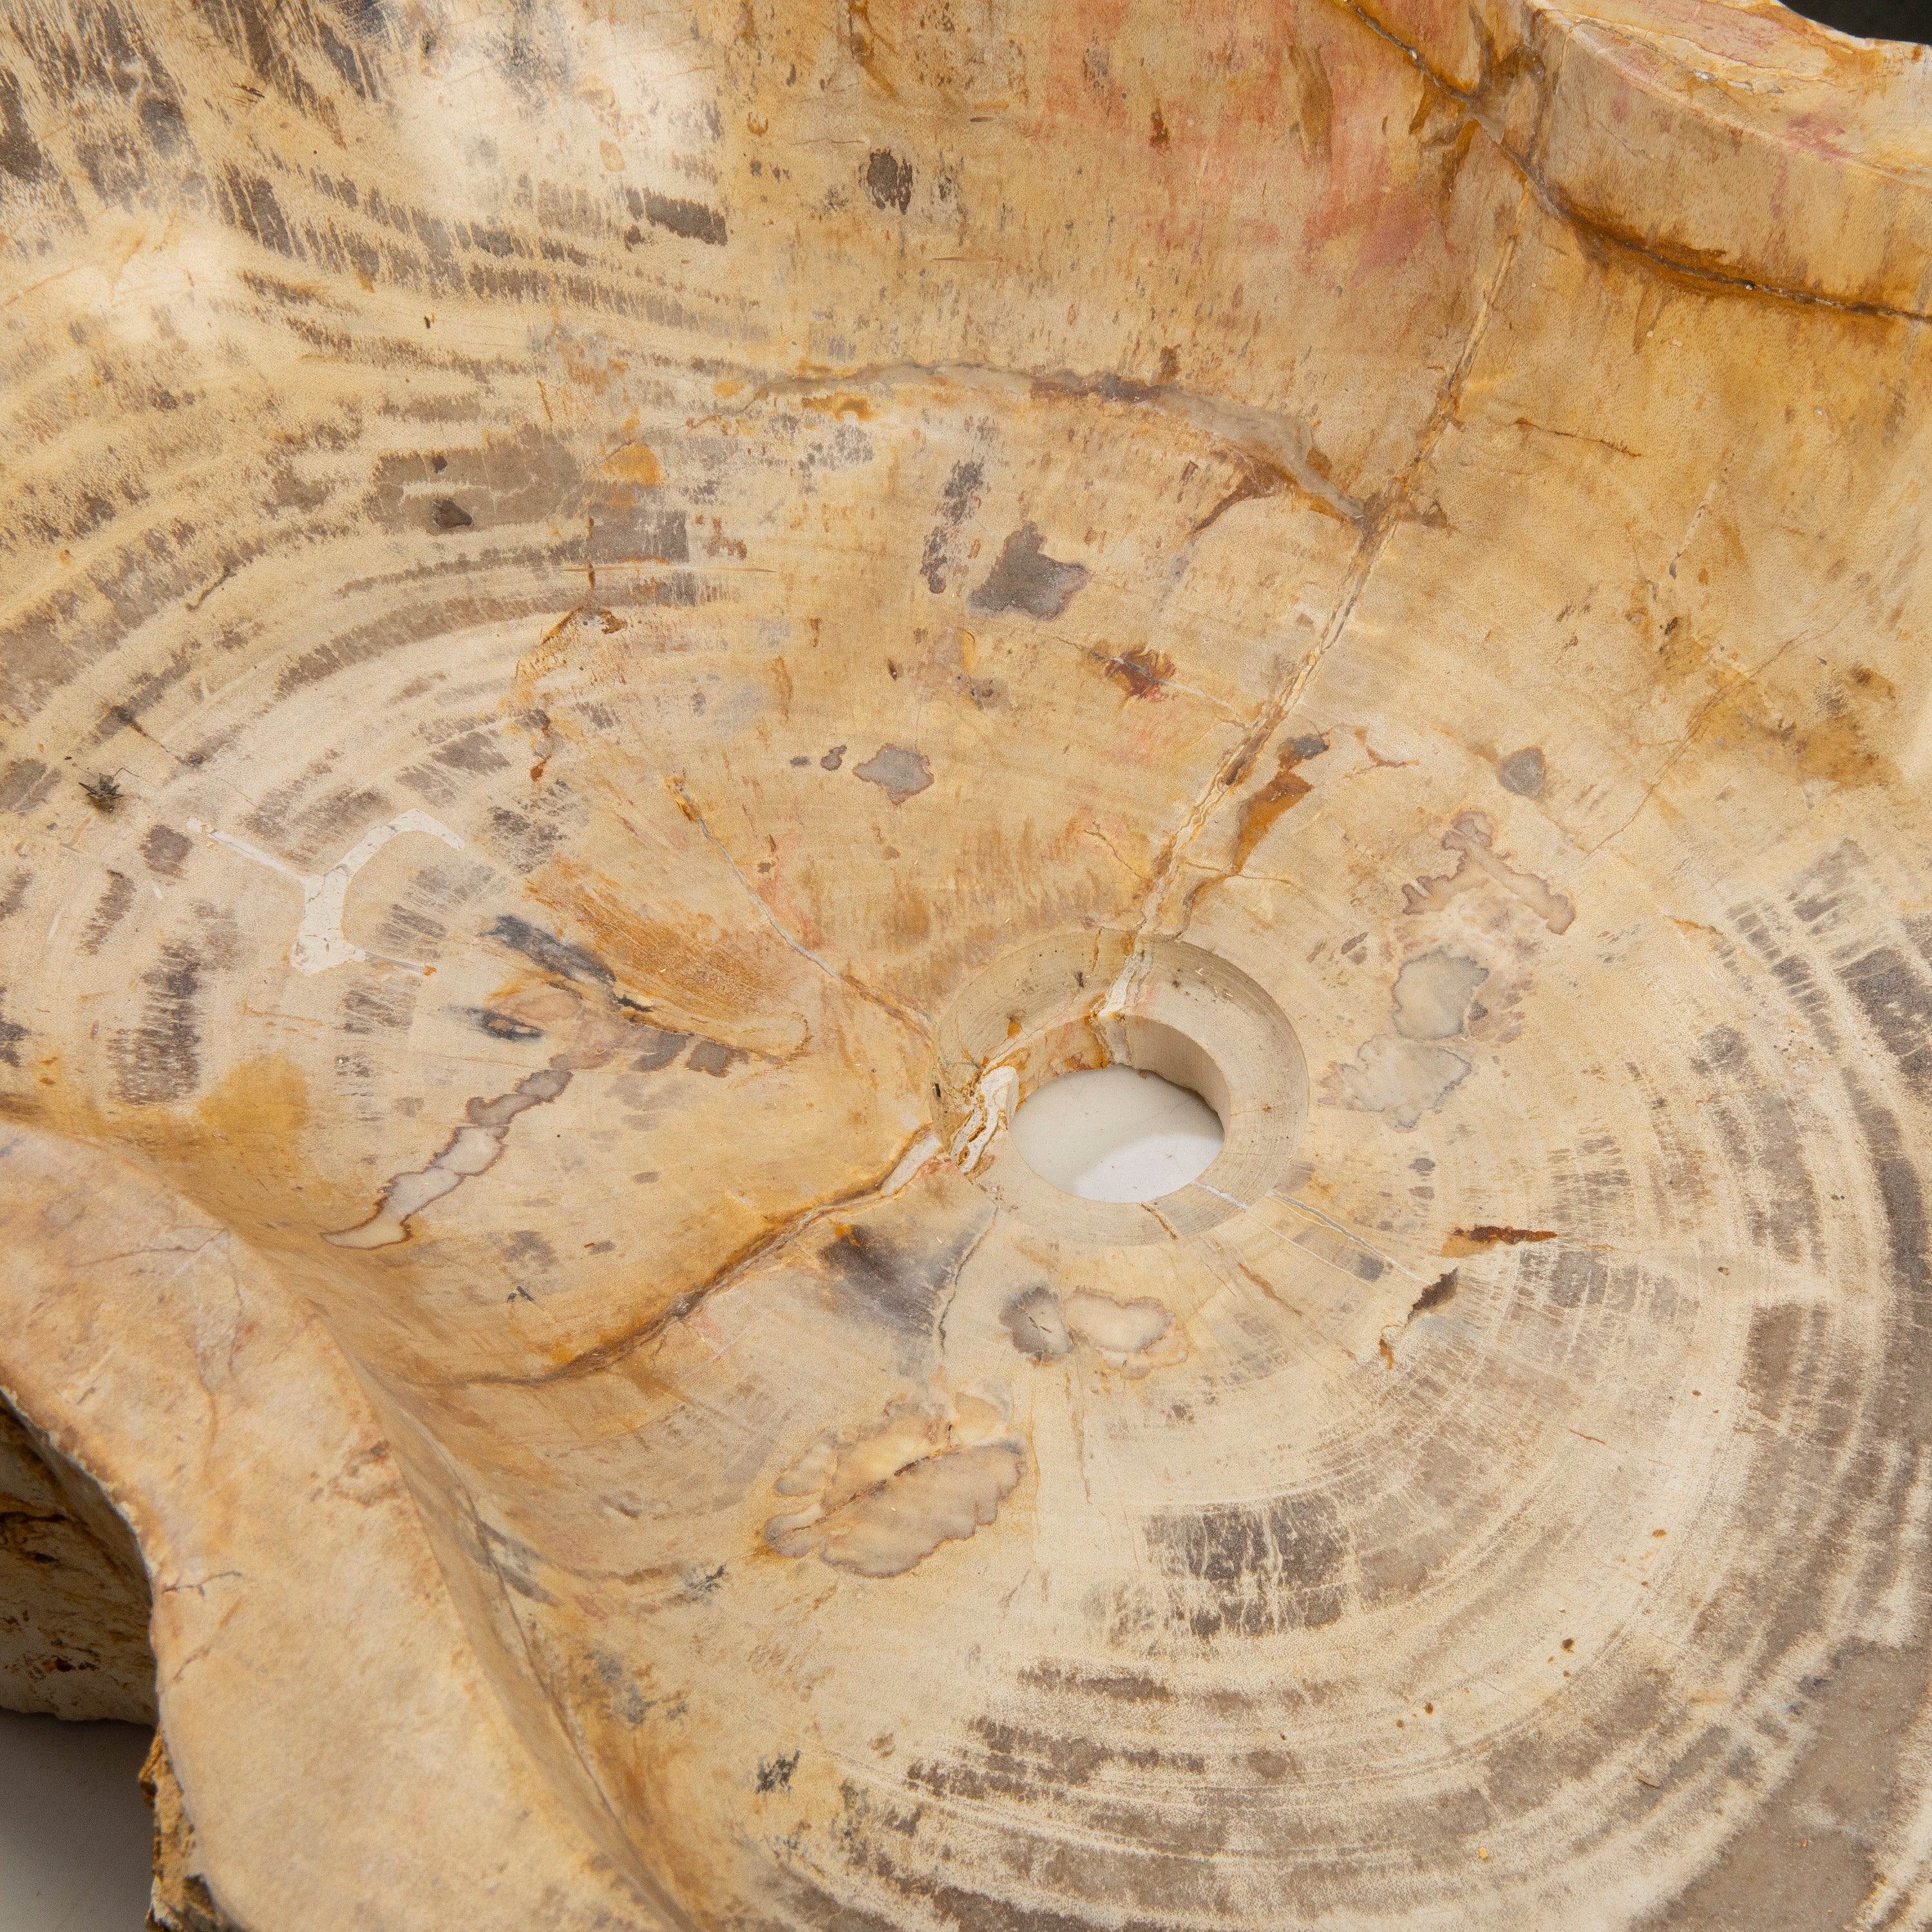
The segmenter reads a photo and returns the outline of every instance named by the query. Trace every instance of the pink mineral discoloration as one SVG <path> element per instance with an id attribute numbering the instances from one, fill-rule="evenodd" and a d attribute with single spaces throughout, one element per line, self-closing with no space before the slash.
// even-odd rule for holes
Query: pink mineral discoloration
<path id="1" fill-rule="evenodd" d="M 971 0 L 441 10 L 30 0 L 0 76 L 0 249 L 8 262 L 0 547 L 0 1384 L 136 1532 L 168 1760 L 160 1911 L 187 1922 L 333 1932 L 380 1913 L 396 1932 L 1345 1926 L 1507 1932 L 1918 1923 L 1925 1916 L 1926 1522 L 1928 742 L 1925 57 L 1814 29 L 1765 0 Z M 1190 1085 L 1223 1124 L 1214 1164 L 1148 1203 L 1059 1194 L 1009 1131 L 1042 1081 L 1111 1063 Z"/>

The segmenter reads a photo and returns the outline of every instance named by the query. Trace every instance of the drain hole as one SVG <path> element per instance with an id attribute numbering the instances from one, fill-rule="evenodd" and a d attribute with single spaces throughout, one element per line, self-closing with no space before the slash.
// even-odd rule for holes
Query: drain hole
<path id="1" fill-rule="evenodd" d="M 1141 1202 L 1170 1193 L 1204 1173 L 1222 1147 L 1223 1127 L 1219 1116 L 1198 1094 L 1153 1072 L 1120 1064 L 1066 1074 L 1042 1085 L 1018 1107 L 1010 1128 L 1012 1144 L 1034 1171 L 1061 1191 L 1096 1202 Z"/>

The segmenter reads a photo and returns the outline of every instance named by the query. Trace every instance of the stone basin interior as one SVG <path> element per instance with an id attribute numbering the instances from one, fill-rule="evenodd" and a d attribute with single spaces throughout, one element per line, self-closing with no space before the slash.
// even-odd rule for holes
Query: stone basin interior
<path id="1" fill-rule="evenodd" d="M 12 1174 L 6 1397 L 122 1510 L 152 1581 L 161 1715 L 216 1898 L 237 1925 L 464 1923 L 738 1928 L 1205 1928 L 1814 1924 L 1920 1897 L 1928 1259 L 1916 1170 L 1932 1020 L 1927 831 L 1928 94 L 1921 50 L 1856 44 L 1766 4 L 1048 5 L 64 9 L 16 12 L 0 176 L 8 230 L 8 571 L 0 686 L 0 1070 Z M 1147 1203 L 1073 1199 L 1012 1151 L 1012 1110 L 1057 1074 L 1124 1061 L 1200 1093 L 1226 1136 L 1199 1179 Z M 1798 1880 L 1778 1860 L 1801 1831 L 1830 1846 Z"/>

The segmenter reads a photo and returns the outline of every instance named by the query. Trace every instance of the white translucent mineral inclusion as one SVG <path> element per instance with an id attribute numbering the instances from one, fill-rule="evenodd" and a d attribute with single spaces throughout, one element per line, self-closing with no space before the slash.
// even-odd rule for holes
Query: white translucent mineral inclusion
<path id="1" fill-rule="evenodd" d="M 303 889 L 303 910 L 290 952 L 290 964 L 299 972 L 311 975 L 350 962 L 372 957 L 345 938 L 342 926 L 348 890 L 358 873 L 391 840 L 406 831 L 424 833 L 460 851 L 464 846 L 460 837 L 428 813 L 411 808 L 371 829 L 339 860 L 321 875 L 306 875 L 246 841 L 209 827 L 196 818 L 188 820 L 189 829 L 262 866 L 296 880 Z M 426 969 L 406 962 L 387 962 L 420 974 Z"/>

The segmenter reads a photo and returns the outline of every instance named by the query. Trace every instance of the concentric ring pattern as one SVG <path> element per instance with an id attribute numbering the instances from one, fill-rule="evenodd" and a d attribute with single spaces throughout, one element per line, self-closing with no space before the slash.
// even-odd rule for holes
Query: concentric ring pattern
<path id="1" fill-rule="evenodd" d="M 26 4 L 9 21 L 0 174 L 8 253 L 0 1032 L 9 1143 L 52 1191 L 22 1252 L 106 1212 L 103 1155 L 321 1322 L 404 1478 L 512 1760 L 570 1856 L 528 1897 L 456 1827 L 355 1922 L 640 1926 L 1034 1932 L 1922 1925 L 1928 1916 L 1928 1254 L 1918 1157 L 1932 1071 L 1932 900 L 1926 865 L 1928 357 L 1923 64 L 1755 4 L 1158 7 L 950 5 Z M 1198 1184 L 1144 1207 L 1058 1197 L 1006 1146 L 1011 1104 L 1066 1066 L 1163 1056 L 1229 1114 L 1228 1149 Z M 346 1924 L 351 1879 L 325 1858 L 293 1882 L 220 1764 L 266 1762 L 239 1678 L 202 1679 L 163 1646 L 163 1708 L 217 1902 L 238 1925 Z M 70 1316 L 98 1294 L 98 1348 L 175 1390 L 189 1331 L 74 1276 L 5 1341 L 0 1378 L 142 1524 L 179 1504 L 185 1468 L 97 1420 Z M 346 1749 L 349 1677 L 277 1721 L 294 1764 Z M 376 1589 L 293 1612 L 326 1674 L 334 1624 L 429 1615 Z M 294 1356 L 248 1368 L 251 1402 L 296 1408 Z M 458 1694 L 430 1672 L 410 1722 L 430 1737 Z M 199 1287 L 194 1372 L 210 1388 L 214 1288 Z M 264 1514 L 304 1504 L 238 1447 Z"/>

